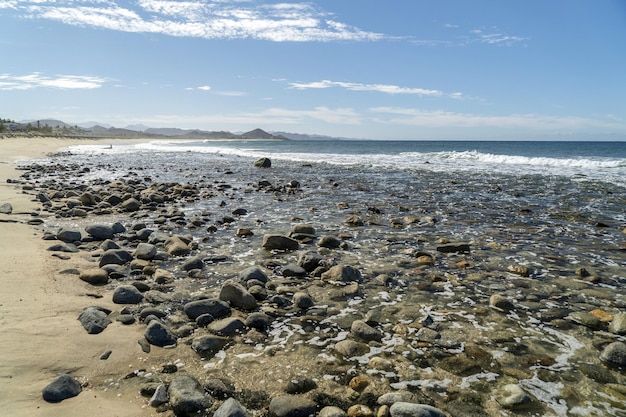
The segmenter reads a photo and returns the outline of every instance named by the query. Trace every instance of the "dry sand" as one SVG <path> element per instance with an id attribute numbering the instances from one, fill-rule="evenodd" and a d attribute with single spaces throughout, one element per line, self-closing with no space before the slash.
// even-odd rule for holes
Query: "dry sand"
<path id="1" fill-rule="evenodd" d="M 42 231 L 26 223 L 39 208 L 32 195 L 25 194 L 15 184 L 7 183 L 7 179 L 19 178 L 20 172 L 15 170 L 14 160 L 42 157 L 63 147 L 75 144 L 94 144 L 94 140 L 80 140 L 49 138 L 0 138 L 0 204 L 9 202 L 13 207 L 13 214 L 0 216 L 0 409 L 3 416 L 62 416 L 66 417 L 92 415 L 111 416 L 148 416 L 157 414 L 138 393 L 136 387 L 114 386 L 103 390 L 104 381 L 118 382 L 120 376 L 141 368 L 143 352 L 137 343 L 142 334 L 116 322 L 99 335 L 89 335 L 76 320 L 82 309 L 90 305 L 100 305 L 116 310 L 109 299 L 93 299 L 86 294 L 95 291 L 73 275 L 60 274 L 61 269 L 77 268 L 89 262 L 83 255 L 73 254 L 66 260 L 56 258 L 46 248 L 52 244 L 41 239 Z M 83 393 L 55 405 L 42 400 L 41 390 L 55 378 L 64 373 L 68 373 L 84 383 Z M 100 356 L 109 349 L 113 352 L 108 360 L 99 360 Z M 102 140 L 98 143 L 110 143 L 116 140 Z"/>

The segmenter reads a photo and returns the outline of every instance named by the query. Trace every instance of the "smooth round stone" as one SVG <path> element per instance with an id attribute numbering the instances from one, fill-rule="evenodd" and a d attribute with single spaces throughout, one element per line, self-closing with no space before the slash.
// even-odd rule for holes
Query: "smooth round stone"
<path id="1" fill-rule="evenodd" d="M 609 326 L 609 331 L 615 334 L 620 335 L 626 335 L 626 313 L 620 313 L 615 315 L 612 321 Z"/>
<path id="2" fill-rule="evenodd" d="M 506 313 L 513 310 L 515 307 L 512 302 L 505 297 L 499 294 L 493 294 L 490 298 L 489 303 L 489 307 L 494 310 L 502 313 Z"/>
<path id="3" fill-rule="evenodd" d="M 521 409 L 527 407 L 532 401 L 531 397 L 517 384 L 509 384 L 502 387 L 496 398 L 497 401 L 502 407 L 510 409 Z"/>
<path id="4" fill-rule="evenodd" d="M 372 417 L 375 415 L 374 414 L 373 410 L 369 407 L 363 404 L 356 404 L 351 406 L 350 406 L 347 411 L 347 416 L 350 417 Z"/>
<path id="5" fill-rule="evenodd" d="M 573 312 L 567 317 L 572 321 L 576 323 L 591 329 L 595 330 L 600 329 L 602 325 L 601 321 L 597 318 L 588 313 L 584 312 Z"/>
<path id="6" fill-rule="evenodd" d="M 42 390 L 43 399 L 48 402 L 60 402 L 64 400 L 78 395 L 82 391 L 82 387 L 80 383 L 72 377 L 66 374 L 62 374 L 54 380 Z"/>
<path id="7" fill-rule="evenodd" d="M 382 334 L 376 329 L 370 326 L 365 322 L 361 320 L 355 320 L 351 326 L 351 333 L 356 337 L 364 341 L 380 341 L 382 338 Z"/>
<path id="8" fill-rule="evenodd" d="M 340 408 L 335 406 L 326 406 L 319 411 L 318 417 L 346 417 L 347 413 Z"/>
<path id="9" fill-rule="evenodd" d="M 314 302 L 310 295 L 306 293 L 302 292 L 296 292 L 293 296 L 293 302 L 296 307 L 300 309 L 305 310 L 313 306 Z"/>
<path id="10" fill-rule="evenodd" d="M 113 302 L 117 304 L 135 304 L 140 303 L 143 299 L 143 295 L 135 286 L 131 285 L 124 285 L 118 287 L 114 290 L 113 297 Z"/>
<path id="11" fill-rule="evenodd" d="M 609 366 L 622 368 L 626 367 L 626 344 L 622 342 L 613 342 L 606 346 L 601 353 L 600 358 L 602 362 Z"/>
<path id="12" fill-rule="evenodd" d="M 390 406 L 389 410 L 391 417 L 446 417 L 446 414 L 440 410 L 434 407 L 424 404 L 418 404 L 403 402 L 397 402 Z"/>

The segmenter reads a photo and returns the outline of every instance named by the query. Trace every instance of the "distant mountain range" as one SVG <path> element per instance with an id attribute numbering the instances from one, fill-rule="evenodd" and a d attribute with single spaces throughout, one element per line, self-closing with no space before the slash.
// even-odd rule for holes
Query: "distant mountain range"
<path id="1" fill-rule="evenodd" d="M 12 123 L 6 126 L 9 131 L 17 131 L 38 130 L 53 134 L 91 136 L 95 137 L 146 138 L 215 139 L 251 139 L 274 140 L 327 140 L 346 139 L 320 135 L 314 135 L 284 132 L 268 132 L 258 128 L 244 133 L 234 133 L 226 131 L 207 131 L 195 129 L 167 128 L 155 128 L 139 124 L 131 125 L 121 128 L 96 122 L 88 122 L 77 124 L 71 124 L 55 119 L 24 120 L 17 123 Z"/>

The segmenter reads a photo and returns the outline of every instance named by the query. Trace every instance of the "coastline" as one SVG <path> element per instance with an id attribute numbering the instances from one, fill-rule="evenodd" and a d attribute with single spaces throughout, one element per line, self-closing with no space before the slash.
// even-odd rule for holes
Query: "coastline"
<path id="1" fill-rule="evenodd" d="M 0 272 L 3 289 L 0 293 L 0 330 L 4 336 L 0 340 L 0 407 L 7 416 L 83 416 L 87 413 L 111 416 L 149 416 L 153 410 L 145 407 L 145 399 L 138 394 L 125 391 L 90 391 L 89 379 L 97 375 L 116 375 L 122 372 L 129 373 L 126 357 L 131 357 L 137 350 L 137 338 L 129 337 L 128 329 L 121 330 L 112 326 L 111 331 L 99 337 L 88 337 L 80 325 L 74 325 L 78 314 L 90 300 L 86 299 L 84 283 L 59 274 L 60 269 L 75 267 L 86 260 L 72 255 L 70 260 L 59 259 L 46 250 L 46 242 L 42 240 L 42 232 L 28 223 L 38 212 L 38 204 L 32 200 L 32 195 L 23 193 L 18 184 L 8 183 L 7 179 L 19 178 L 20 173 L 14 166 L 15 161 L 42 157 L 74 144 L 125 143 L 138 141 L 111 139 L 90 140 L 92 139 L 34 138 L 0 138 L 0 204 L 10 203 L 13 209 L 12 214 L 0 214 Z M 41 390 L 62 372 L 74 375 L 85 385 L 83 394 L 59 403 L 48 403 L 42 399 Z M 106 363 L 98 359 L 107 350 L 114 350 L 115 354 Z M 98 300 L 100 304 L 106 304 L 105 300 Z"/>

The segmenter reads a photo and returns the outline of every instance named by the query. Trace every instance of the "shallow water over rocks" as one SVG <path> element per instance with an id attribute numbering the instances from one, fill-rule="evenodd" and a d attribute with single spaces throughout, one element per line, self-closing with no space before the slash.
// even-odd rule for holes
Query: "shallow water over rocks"
<path id="1" fill-rule="evenodd" d="M 101 260 L 101 238 L 88 233 L 96 225 L 123 225 L 111 238 L 123 250 L 135 255 L 132 262 L 122 261 L 102 289 L 109 298 L 120 285 L 135 285 L 142 293 L 126 312 L 139 318 L 132 326 L 147 326 L 145 308 L 156 308 L 163 326 L 179 338 L 171 353 L 172 363 L 202 383 L 209 377 L 231 385 L 238 400 L 254 413 L 264 416 L 272 398 L 284 394 L 289 383 L 319 407 L 337 406 L 345 411 L 358 404 L 385 413 L 379 400 L 387 393 L 411 393 L 410 402 L 428 404 L 453 416 L 478 415 L 597 416 L 626 415 L 626 377 L 617 344 L 626 340 L 618 322 L 626 311 L 625 188 L 597 181 L 553 176 L 404 170 L 281 161 L 264 170 L 246 158 L 178 153 L 124 155 L 61 155 L 27 166 L 20 180 L 42 204 L 45 227 L 51 240 L 65 227 L 84 231 L 77 248 Z M 189 316 L 189 302 L 223 298 L 224 287 L 229 290 L 228 324 L 220 317 Z M 143 384 L 172 381 L 168 374 L 160 372 L 165 363 L 150 363 L 150 353 L 145 353 L 146 371 L 137 379 Z M 264 237 L 277 234 L 295 241 L 298 246 L 264 248 Z M 257 273 L 242 279 L 241 271 L 258 266 Z M 332 266 L 344 268 L 339 274 L 330 273 Z"/>

